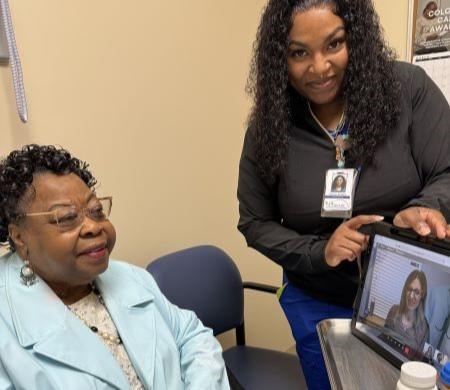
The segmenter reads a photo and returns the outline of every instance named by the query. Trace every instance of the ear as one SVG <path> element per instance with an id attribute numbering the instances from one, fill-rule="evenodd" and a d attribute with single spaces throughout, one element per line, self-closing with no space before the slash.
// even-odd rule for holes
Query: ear
<path id="1" fill-rule="evenodd" d="M 12 223 L 8 225 L 9 236 L 14 243 L 17 252 L 22 259 L 26 259 L 27 253 L 28 253 L 28 249 L 26 243 L 24 239 L 25 233 L 22 227 L 16 224 Z"/>

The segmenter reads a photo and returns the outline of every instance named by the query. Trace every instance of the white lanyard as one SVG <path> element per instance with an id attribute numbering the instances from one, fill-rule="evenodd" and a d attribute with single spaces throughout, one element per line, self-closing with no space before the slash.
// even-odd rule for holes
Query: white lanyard
<path id="1" fill-rule="evenodd" d="M 0 0 L 1 20 L 5 33 L 7 42 L 11 67 L 16 103 L 19 116 L 22 122 L 27 122 L 28 118 L 28 113 L 23 80 L 23 74 L 15 39 L 11 15 L 8 0 Z"/>

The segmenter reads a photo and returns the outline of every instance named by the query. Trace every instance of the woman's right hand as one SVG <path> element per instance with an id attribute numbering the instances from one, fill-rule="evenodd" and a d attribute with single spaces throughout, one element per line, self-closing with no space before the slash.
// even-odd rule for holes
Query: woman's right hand
<path id="1" fill-rule="evenodd" d="M 360 215 L 342 223 L 335 231 L 330 238 L 325 248 L 325 259 L 327 264 L 331 267 L 337 267 L 343 260 L 354 261 L 366 247 L 368 242 L 369 236 L 363 234 L 357 231 L 361 226 L 381 221 L 385 218 L 377 215 Z"/>

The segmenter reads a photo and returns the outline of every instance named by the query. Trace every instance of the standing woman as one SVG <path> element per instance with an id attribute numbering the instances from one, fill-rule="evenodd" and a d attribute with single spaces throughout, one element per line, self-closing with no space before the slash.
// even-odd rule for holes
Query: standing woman
<path id="1" fill-rule="evenodd" d="M 364 249 L 368 238 L 357 230 L 363 225 L 384 219 L 399 226 L 410 228 L 423 235 L 433 234 L 440 238 L 450 237 L 450 228 L 440 210 L 441 205 L 450 205 L 450 109 L 441 92 L 419 67 L 397 61 L 385 43 L 371 0 L 269 0 L 258 30 L 249 84 L 254 101 L 240 163 L 238 191 L 240 219 L 238 227 L 249 245 L 282 266 L 287 284 L 281 297 L 281 304 L 292 329 L 309 389 L 328 389 L 329 385 L 315 325 L 324 318 L 350 318 L 358 284 L 358 269 L 356 259 Z M 337 210 L 338 214 L 353 213 L 350 219 L 322 217 L 323 197 L 326 179 L 336 175 L 338 169 L 350 169 L 355 178 L 347 187 L 356 187 L 351 210 Z"/>

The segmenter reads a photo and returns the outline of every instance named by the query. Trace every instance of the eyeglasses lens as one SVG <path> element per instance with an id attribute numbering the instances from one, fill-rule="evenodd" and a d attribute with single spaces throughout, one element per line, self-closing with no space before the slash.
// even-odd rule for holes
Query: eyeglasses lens
<path id="1" fill-rule="evenodd" d="M 82 209 L 76 206 L 67 206 L 61 207 L 55 210 L 55 217 L 59 230 L 66 231 L 74 229 L 78 227 L 82 224 L 85 215 L 94 221 L 99 222 L 106 220 L 109 217 L 112 203 L 110 197 L 96 200 L 86 208 Z"/>

